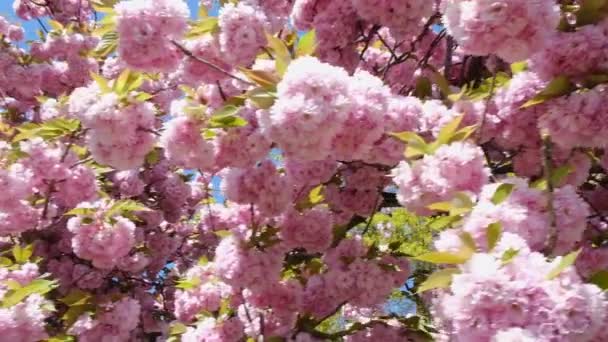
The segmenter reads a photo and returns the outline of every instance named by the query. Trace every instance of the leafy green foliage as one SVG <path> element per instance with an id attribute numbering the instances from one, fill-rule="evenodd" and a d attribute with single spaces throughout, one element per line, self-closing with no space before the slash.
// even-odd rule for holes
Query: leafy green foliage
<path id="1" fill-rule="evenodd" d="M 273 53 L 275 61 L 275 66 L 277 71 L 280 76 L 284 75 L 288 65 L 291 63 L 292 58 L 290 53 L 287 47 L 283 41 L 277 37 L 269 34 L 267 34 L 268 46 Z"/>
<path id="2" fill-rule="evenodd" d="M 13 138 L 13 142 L 17 142 L 38 137 L 42 138 L 45 140 L 55 140 L 74 133 L 80 129 L 80 121 L 76 119 L 56 118 L 39 124 L 33 123 L 25 123 L 16 128 L 20 132 Z"/>
<path id="3" fill-rule="evenodd" d="M 16 263 L 20 264 L 24 264 L 30 261 L 30 259 L 33 253 L 34 248 L 34 244 L 30 244 L 24 247 L 23 247 L 19 245 L 15 245 L 12 249 L 12 251 L 13 257 Z"/>
<path id="4" fill-rule="evenodd" d="M 56 282 L 44 279 L 36 279 L 31 282 L 27 285 L 19 288 L 10 289 L 5 295 L 0 304 L 0 308 L 9 308 L 23 301 L 29 296 L 33 294 L 38 294 L 43 295 L 51 291 L 58 286 Z"/>
<path id="5" fill-rule="evenodd" d="M 102 35 L 101 40 L 97 47 L 97 48 L 94 52 L 95 57 L 106 57 L 116 51 L 118 44 L 118 32 L 111 30 L 113 31 L 106 32 Z"/>
<path id="6" fill-rule="evenodd" d="M 116 216 L 122 216 L 127 218 L 131 220 L 139 220 L 134 214 L 134 212 L 139 211 L 147 211 L 151 210 L 144 205 L 137 202 L 133 200 L 119 200 L 114 203 L 105 213 L 105 218 L 110 220 Z"/>
<path id="7" fill-rule="evenodd" d="M 552 269 L 546 277 L 549 280 L 556 278 L 562 272 L 569 267 L 573 265 L 581 251 L 582 250 L 578 250 L 573 252 L 572 252 L 565 256 L 561 257 L 559 264 L 553 269 Z"/>
<path id="8" fill-rule="evenodd" d="M 495 205 L 499 205 L 507 199 L 514 189 L 514 185 L 509 183 L 503 183 L 498 187 L 493 195 L 491 200 Z"/>
<path id="9" fill-rule="evenodd" d="M 441 288 L 448 288 L 451 284 L 453 275 L 461 272 L 456 268 L 447 268 L 436 271 L 428 276 L 428 277 L 423 283 L 418 286 L 418 294 L 429 290 Z"/>
<path id="10" fill-rule="evenodd" d="M 215 33 L 219 31 L 219 23 L 217 17 L 206 17 L 194 22 L 192 22 L 190 26 L 190 30 L 186 33 L 185 37 L 188 39 L 198 38 L 206 34 L 211 34 Z"/>
<path id="11" fill-rule="evenodd" d="M 209 128 L 220 128 L 241 127 L 245 126 L 249 123 L 246 120 L 236 115 L 240 111 L 240 107 L 238 107 L 231 105 L 227 105 L 220 108 L 214 112 L 210 120 L 209 124 Z"/>
<path id="12" fill-rule="evenodd" d="M 570 93 L 574 91 L 577 87 L 565 76 L 558 76 L 551 81 L 544 89 L 531 99 L 529 100 L 520 107 L 525 108 L 534 106 L 542 103 L 548 100 L 562 96 Z"/>

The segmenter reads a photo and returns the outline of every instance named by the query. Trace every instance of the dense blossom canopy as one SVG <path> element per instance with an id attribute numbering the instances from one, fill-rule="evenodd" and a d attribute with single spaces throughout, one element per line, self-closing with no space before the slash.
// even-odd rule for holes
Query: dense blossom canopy
<path id="1" fill-rule="evenodd" d="M 14 16 L 0 17 L 0 341 L 23 342 L 165 341 L 204 342 L 436 341 L 451 342 L 608 342 L 608 95 L 608 0 L 200 0 L 13 0 Z"/>

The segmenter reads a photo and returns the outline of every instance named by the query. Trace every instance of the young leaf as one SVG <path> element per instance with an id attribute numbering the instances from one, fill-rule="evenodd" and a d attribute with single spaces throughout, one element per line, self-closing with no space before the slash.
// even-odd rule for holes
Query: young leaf
<path id="1" fill-rule="evenodd" d="M 75 208 L 65 213 L 64 215 L 69 216 L 93 216 L 97 210 L 93 208 Z"/>
<path id="2" fill-rule="evenodd" d="M 0 305 L 0 307 L 5 308 L 9 308 L 21 302 L 30 295 L 35 293 L 43 295 L 51 291 L 58 286 L 55 281 L 51 281 L 43 279 L 35 279 L 30 283 L 26 286 L 20 288 L 16 290 L 11 290 L 6 293 Z"/>
<path id="3" fill-rule="evenodd" d="M 454 207 L 452 203 L 450 202 L 437 202 L 427 206 L 428 209 L 433 210 L 446 212 L 450 212 L 453 208 Z"/>
<path id="4" fill-rule="evenodd" d="M 510 248 L 511 249 L 506 250 L 501 257 L 502 266 L 503 265 L 505 265 L 509 263 L 519 254 L 519 250 L 514 249 Z"/>
<path id="5" fill-rule="evenodd" d="M 546 279 L 550 280 L 556 278 L 563 271 L 570 266 L 573 265 L 581 251 L 580 248 L 579 250 L 572 252 L 565 256 L 561 257 L 561 258 L 557 266 L 549 272 L 549 273 L 546 277 Z"/>
<path id="6" fill-rule="evenodd" d="M 171 335 L 180 335 L 186 332 L 187 330 L 187 326 L 181 323 L 173 323 L 170 328 L 169 333 Z"/>
<path id="7" fill-rule="evenodd" d="M 265 89 L 274 89 L 280 80 L 280 79 L 271 73 L 265 71 L 259 70 L 252 70 L 240 67 L 238 69 L 251 81 L 259 85 Z"/>
<path id="8" fill-rule="evenodd" d="M 252 102 L 260 109 L 269 109 L 274 103 L 276 99 L 276 95 L 268 91 L 263 88 L 256 88 L 246 93 L 246 97 Z"/>
<path id="9" fill-rule="evenodd" d="M 488 251 L 492 251 L 500 239 L 502 231 L 502 226 L 500 222 L 496 222 L 491 224 L 487 227 L 487 236 Z"/>
<path id="10" fill-rule="evenodd" d="M 464 117 L 464 114 L 458 116 L 453 120 L 441 128 L 436 141 L 434 144 L 438 145 L 436 147 L 449 143 L 454 135 L 457 131 Z"/>
<path id="11" fill-rule="evenodd" d="M 23 264 L 28 262 L 33 253 L 34 247 L 33 243 L 23 247 L 19 246 L 21 245 L 15 245 L 12 250 L 13 257 L 15 261 L 19 264 Z"/>
<path id="12" fill-rule="evenodd" d="M 119 200 L 114 203 L 108 210 L 105 214 L 106 219 L 109 219 L 115 216 L 122 216 L 132 218 L 131 213 L 137 211 L 147 211 L 151 210 L 144 205 L 137 202 L 133 200 Z"/>
<path id="13" fill-rule="evenodd" d="M 324 197 L 322 193 L 324 185 L 319 185 L 311 190 L 309 194 L 308 198 L 311 204 L 317 204 L 323 201 Z"/>
<path id="14" fill-rule="evenodd" d="M 280 76 L 284 75 L 287 68 L 291 61 L 291 55 L 287 47 L 283 41 L 277 37 L 269 34 L 266 35 L 268 41 L 269 47 L 274 53 L 275 63 L 277 72 Z"/>
<path id="15" fill-rule="evenodd" d="M 495 205 L 498 205 L 507 199 L 512 192 L 514 188 L 514 185 L 509 183 L 502 183 L 496 190 L 491 200 Z"/>
<path id="16" fill-rule="evenodd" d="M 442 216 L 437 218 L 436 218 L 432 221 L 429 224 L 429 228 L 432 230 L 441 230 L 451 225 L 461 219 L 461 217 L 459 216 Z"/>
<path id="17" fill-rule="evenodd" d="M 476 244 L 471 234 L 467 232 L 462 232 L 459 236 L 462 243 L 463 243 L 463 247 L 461 252 L 465 255 L 470 255 L 474 254 L 477 249 Z"/>
<path id="18" fill-rule="evenodd" d="M 428 278 L 417 288 L 417 293 L 421 293 L 429 290 L 441 288 L 448 288 L 451 284 L 453 275 L 461 273 L 457 268 L 447 268 L 436 271 L 428 276 Z"/>
<path id="19" fill-rule="evenodd" d="M 604 270 L 598 272 L 591 276 L 589 280 L 589 282 L 596 285 L 602 289 L 603 290 L 608 290 L 608 271 Z"/>
<path id="20" fill-rule="evenodd" d="M 413 258 L 419 261 L 423 261 L 436 264 L 462 264 L 466 262 L 471 256 L 461 253 L 439 252 L 430 252 Z"/>
<path id="21" fill-rule="evenodd" d="M 111 31 L 103 34 L 100 42 L 94 52 L 95 56 L 100 57 L 105 57 L 115 52 L 118 44 L 118 33 L 115 31 Z"/>
<path id="22" fill-rule="evenodd" d="M 61 302 L 67 305 L 68 306 L 78 306 L 87 304 L 92 297 L 91 294 L 78 289 L 72 289 L 68 294 L 68 295 L 58 300 Z"/>
<path id="23" fill-rule="evenodd" d="M 527 61 L 523 61 L 519 62 L 513 63 L 510 65 L 510 68 L 512 73 L 515 74 L 525 71 L 529 68 L 528 67 Z"/>
<path id="24" fill-rule="evenodd" d="M 521 108 L 526 108 L 540 104 L 547 100 L 565 95 L 570 93 L 576 89 L 576 86 L 565 76 L 558 76 L 551 81 L 543 90 L 531 99 L 522 105 Z"/>
<path id="25" fill-rule="evenodd" d="M 4 267 L 5 268 L 9 267 L 13 265 L 13 261 L 9 258 L 5 257 L 1 256 L 3 257 L 0 257 L 0 267 Z"/>
<path id="26" fill-rule="evenodd" d="M 92 79 L 96 82 L 102 92 L 103 93 L 107 93 L 111 91 L 111 89 L 109 85 L 107 80 L 102 76 L 96 73 L 90 71 L 90 75 Z"/>
<path id="27" fill-rule="evenodd" d="M 297 58 L 298 57 L 309 55 L 313 54 L 316 48 L 316 33 L 314 29 L 312 29 L 300 37 L 297 44 L 295 50 Z"/>
<path id="28" fill-rule="evenodd" d="M 217 17 L 205 17 L 191 25 L 191 29 L 187 32 L 185 36 L 187 39 L 196 38 L 204 35 L 208 33 L 213 33 L 219 31 L 219 22 Z"/>
<path id="29" fill-rule="evenodd" d="M 557 168 L 552 171 L 551 180 L 552 180 L 552 184 L 558 185 L 565 181 L 568 176 L 574 171 L 573 167 L 569 165 L 564 165 L 562 166 Z"/>

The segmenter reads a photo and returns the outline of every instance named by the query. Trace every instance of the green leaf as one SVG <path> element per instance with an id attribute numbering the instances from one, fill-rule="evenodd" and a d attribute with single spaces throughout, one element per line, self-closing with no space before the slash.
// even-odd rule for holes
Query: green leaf
<path id="1" fill-rule="evenodd" d="M 319 185 L 311 190 L 309 193 L 308 198 L 311 204 L 317 204 L 323 201 L 324 197 L 322 193 L 324 185 Z"/>
<path id="2" fill-rule="evenodd" d="M 448 96 L 452 94 L 452 91 L 450 87 L 449 81 L 444 77 L 442 73 L 435 71 L 431 74 L 431 78 L 433 82 L 433 83 L 437 85 L 443 95 L 447 97 Z"/>
<path id="3" fill-rule="evenodd" d="M 451 284 L 453 275 L 460 273 L 460 270 L 456 268 L 447 268 L 436 271 L 428 276 L 426 280 L 417 288 L 417 293 L 421 293 L 429 290 L 441 288 L 448 288 Z"/>
<path id="4" fill-rule="evenodd" d="M 459 216 L 440 216 L 429 223 L 429 228 L 436 231 L 437 230 L 441 230 L 447 227 L 460 220 L 462 218 Z"/>
<path id="5" fill-rule="evenodd" d="M 418 98 L 423 99 L 432 96 L 432 84 L 430 80 L 428 78 L 424 77 L 420 77 L 418 78 L 417 78 L 415 87 L 413 95 Z"/>
<path id="6" fill-rule="evenodd" d="M 388 134 L 398 139 L 403 142 L 407 143 L 407 147 L 405 153 L 405 158 L 412 158 L 420 156 L 429 153 L 430 147 L 423 138 L 417 134 L 413 132 L 405 131 L 407 132 L 391 133 Z"/>
<path id="7" fill-rule="evenodd" d="M 101 75 L 90 71 L 90 75 L 92 79 L 96 82 L 100 89 L 102 93 L 107 93 L 111 91 L 111 89 L 109 85 L 107 80 Z"/>
<path id="8" fill-rule="evenodd" d="M 81 305 L 70 306 L 62 316 L 61 318 L 65 323 L 65 325 L 69 327 L 73 325 L 77 321 L 79 317 L 86 313 L 93 313 L 95 310 L 95 305 L 91 304 L 87 304 Z"/>
<path id="9" fill-rule="evenodd" d="M 198 259 L 198 263 L 196 263 L 200 266 L 204 266 L 208 264 L 209 262 L 208 258 L 206 256 L 202 256 Z"/>
<path id="10" fill-rule="evenodd" d="M 572 265 L 573 265 L 581 251 L 580 248 L 579 250 L 572 252 L 565 256 L 561 257 L 560 261 L 556 267 L 550 271 L 548 275 L 547 274 L 546 279 L 550 280 L 556 278 L 563 271 Z"/>
<path id="11" fill-rule="evenodd" d="M 11 290 L 6 293 L 0 305 L 0 307 L 5 308 L 9 308 L 21 302 L 26 299 L 29 295 L 34 294 L 38 294 L 43 295 L 51 291 L 58 286 L 55 281 L 51 281 L 43 279 L 36 279 L 27 285 L 16 290 Z"/>
<path id="12" fill-rule="evenodd" d="M 236 115 L 240 110 L 240 108 L 232 105 L 227 105 L 217 110 L 211 118 L 208 127 L 211 128 L 220 128 L 241 127 L 245 126 L 249 123 L 244 119 Z"/>
<path id="13" fill-rule="evenodd" d="M 58 31 L 62 31 L 64 28 L 64 26 L 59 22 L 51 19 L 47 19 L 47 22 L 53 30 Z"/>
<path id="14" fill-rule="evenodd" d="M 246 97 L 252 102 L 260 109 L 269 109 L 274 103 L 276 99 L 276 95 L 274 93 L 270 92 L 263 88 L 256 88 L 246 93 Z"/>
<path id="15" fill-rule="evenodd" d="M 119 95 L 124 96 L 140 87 L 143 83 L 144 80 L 142 75 L 139 73 L 133 72 L 128 69 L 124 69 L 121 73 L 118 78 L 114 82 L 113 87 L 113 91 Z"/>
<path id="16" fill-rule="evenodd" d="M 470 125 L 472 126 L 468 126 L 464 127 L 453 134 L 449 142 L 450 143 L 462 141 L 464 141 L 470 138 L 475 131 L 477 130 L 478 126 L 476 125 Z"/>
<path id="17" fill-rule="evenodd" d="M 528 65 L 527 61 L 523 61 L 519 62 L 513 63 L 510 65 L 511 72 L 514 74 L 516 74 L 527 70 L 528 69 Z"/>
<path id="18" fill-rule="evenodd" d="M 182 289 L 186 289 L 186 290 L 194 288 L 200 285 L 201 281 L 197 278 L 192 278 L 194 279 L 184 279 L 178 280 L 176 284 L 176 288 Z"/>
<path id="19" fill-rule="evenodd" d="M 59 335 L 57 335 L 43 341 L 50 342 L 75 342 L 76 340 L 74 336 L 63 334 Z"/>
<path id="20" fill-rule="evenodd" d="M 605 18 L 608 12 L 608 0 L 585 0 L 578 2 L 579 6 L 577 11 L 575 12 L 577 20 L 576 22 L 577 26 L 581 26 L 585 25 L 594 24 L 600 21 Z"/>
<path id="21" fill-rule="evenodd" d="M 486 239 L 487 237 L 488 251 L 492 251 L 500 239 L 502 231 L 502 226 L 500 222 L 496 222 L 491 224 L 487 227 L 487 233 Z"/>
<path id="22" fill-rule="evenodd" d="M 225 238 L 232 235 L 232 232 L 228 230 L 219 230 L 214 232 L 215 235 L 221 238 Z"/>
<path id="23" fill-rule="evenodd" d="M 246 120 L 236 115 L 240 111 L 240 107 L 238 107 L 231 105 L 227 105 L 216 110 L 210 119 L 209 128 L 219 128 L 240 127 L 245 126 L 249 123 Z"/>
<path id="24" fill-rule="evenodd" d="M 438 252 L 437 252 L 431 252 L 415 257 L 414 259 L 419 261 L 423 261 L 436 264 L 462 264 L 466 262 L 471 256 L 463 253 Z"/>
<path id="25" fill-rule="evenodd" d="M 6 257 L 0 257 L 0 267 L 5 267 L 3 268 L 9 267 L 13 265 L 13 261 L 10 259 Z"/>
<path id="26" fill-rule="evenodd" d="M 219 22 L 217 17 L 209 17 L 207 16 L 191 24 L 190 30 L 186 33 L 185 38 L 190 39 L 199 37 L 209 33 L 214 33 L 219 31 Z"/>
<path id="27" fill-rule="evenodd" d="M 105 15 L 101 20 L 100 19 L 97 23 L 96 27 L 92 33 L 93 36 L 98 37 L 102 37 L 107 33 L 111 32 L 116 31 L 116 17 L 115 13 Z"/>
<path id="28" fill-rule="evenodd" d="M 592 88 L 600 84 L 607 83 L 608 83 L 608 74 L 592 74 L 586 76 L 584 81 L 583 84 L 584 84 L 586 88 Z"/>
<path id="29" fill-rule="evenodd" d="M 13 257 L 15 261 L 19 264 L 24 264 L 28 262 L 33 253 L 34 247 L 33 243 L 28 245 L 22 248 L 20 245 L 15 245 L 12 250 Z"/>
<path id="30" fill-rule="evenodd" d="M 464 117 L 464 114 L 458 116 L 447 124 L 441 128 L 436 141 L 437 147 L 441 146 L 441 145 L 449 143 L 454 135 L 457 131 Z"/>
<path id="31" fill-rule="evenodd" d="M 552 184 L 559 185 L 563 183 L 566 179 L 574 170 L 573 166 L 568 165 L 564 165 L 552 170 L 551 181 L 552 179 Z"/>
<path id="32" fill-rule="evenodd" d="M 111 31 L 103 34 L 101 40 L 96 49 L 93 53 L 98 57 L 106 57 L 111 54 L 115 52 L 118 44 L 118 33 L 115 31 Z"/>
<path id="33" fill-rule="evenodd" d="M 88 304 L 90 299 L 93 297 L 88 293 L 79 289 L 72 289 L 67 295 L 58 300 L 68 306 L 79 306 L 83 305 Z"/>
<path id="34" fill-rule="evenodd" d="M 299 57 L 313 54 L 316 48 L 316 33 L 314 29 L 312 29 L 300 37 L 296 46 L 295 51 L 297 57 Z"/>
<path id="35" fill-rule="evenodd" d="M 92 6 L 95 11 L 103 13 L 114 13 L 113 6 L 120 0 L 92 0 L 91 3 Z"/>
<path id="36" fill-rule="evenodd" d="M 186 332 L 187 330 L 187 326 L 181 323 L 177 322 L 176 322 L 172 324 L 170 328 L 169 333 L 171 336 L 178 335 L 180 335 Z"/>
<path id="37" fill-rule="evenodd" d="M 501 257 L 502 266 L 503 265 L 505 265 L 509 263 L 519 254 L 519 250 L 514 249 L 510 248 L 511 249 L 506 250 Z"/>
<path id="38" fill-rule="evenodd" d="M 574 91 L 577 87 L 565 76 L 558 76 L 551 81 L 543 90 L 531 99 L 522 105 L 521 108 L 526 108 L 540 104 L 550 99 L 562 96 L 570 93 Z"/>
<path id="39" fill-rule="evenodd" d="M 263 341 L 274 342 L 284 342 L 287 340 L 283 337 L 277 336 L 271 336 L 267 338 Z"/>
<path id="40" fill-rule="evenodd" d="M 461 232 L 459 236 L 462 243 L 463 243 L 463 247 L 462 252 L 464 254 L 472 255 L 477 249 L 476 244 L 473 238 L 470 233 L 466 232 Z"/>
<path id="41" fill-rule="evenodd" d="M 287 68 L 291 61 L 291 55 L 287 47 L 283 41 L 279 38 L 269 34 L 265 34 L 269 45 L 268 46 L 274 53 L 275 63 L 275 67 L 277 72 L 280 76 L 284 75 Z"/>
<path id="42" fill-rule="evenodd" d="M 108 210 L 105 214 L 105 218 L 109 219 L 115 216 L 121 216 L 129 218 L 133 218 L 132 217 L 131 213 L 137 211 L 149 211 L 150 209 L 144 205 L 133 200 L 119 200 L 114 203 Z"/>
<path id="43" fill-rule="evenodd" d="M 602 289 L 603 291 L 608 290 L 608 271 L 604 270 L 598 272 L 591 276 L 589 280 L 589 282 L 596 285 Z"/>
<path id="44" fill-rule="evenodd" d="M 74 208 L 64 214 L 66 216 L 92 216 L 96 213 L 97 209 L 91 208 Z"/>
<path id="45" fill-rule="evenodd" d="M 454 207 L 452 203 L 450 202 L 437 202 L 427 206 L 428 209 L 433 210 L 446 212 L 450 212 L 453 208 Z"/>
<path id="46" fill-rule="evenodd" d="M 274 89 L 280 80 L 280 79 L 273 74 L 272 73 L 260 70 L 253 70 L 245 68 L 239 67 L 238 69 L 251 81 L 259 85 L 263 88 L 268 89 Z"/>
<path id="47" fill-rule="evenodd" d="M 507 199 L 514 189 L 514 185 L 509 183 L 502 183 L 496 190 L 491 200 L 495 205 L 498 205 L 503 202 Z"/>
<path id="48" fill-rule="evenodd" d="M 80 128 L 80 122 L 76 119 L 56 118 L 39 124 L 31 123 L 25 123 L 16 128 L 20 132 L 13 138 L 12 142 L 18 142 L 24 140 L 31 139 L 35 137 L 40 137 L 46 140 L 53 140 L 75 132 Z"/>

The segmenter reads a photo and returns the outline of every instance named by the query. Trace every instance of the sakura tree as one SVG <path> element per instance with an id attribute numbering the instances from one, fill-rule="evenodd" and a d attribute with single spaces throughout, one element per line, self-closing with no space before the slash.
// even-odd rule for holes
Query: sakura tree
<path id="1" fill-rule="evenodd" d="M 608 0 L 202 0 L 199 4 L 177 0 L 13 0 L 14 17 L 0 19 L 0 341 L 31 342 L 156 341 L 211 342 L 414 341 L 505 342 L 608 341 L 608 285 Z M 23 22 L 39 26 L 38 34 L 22 29 Z"/>

